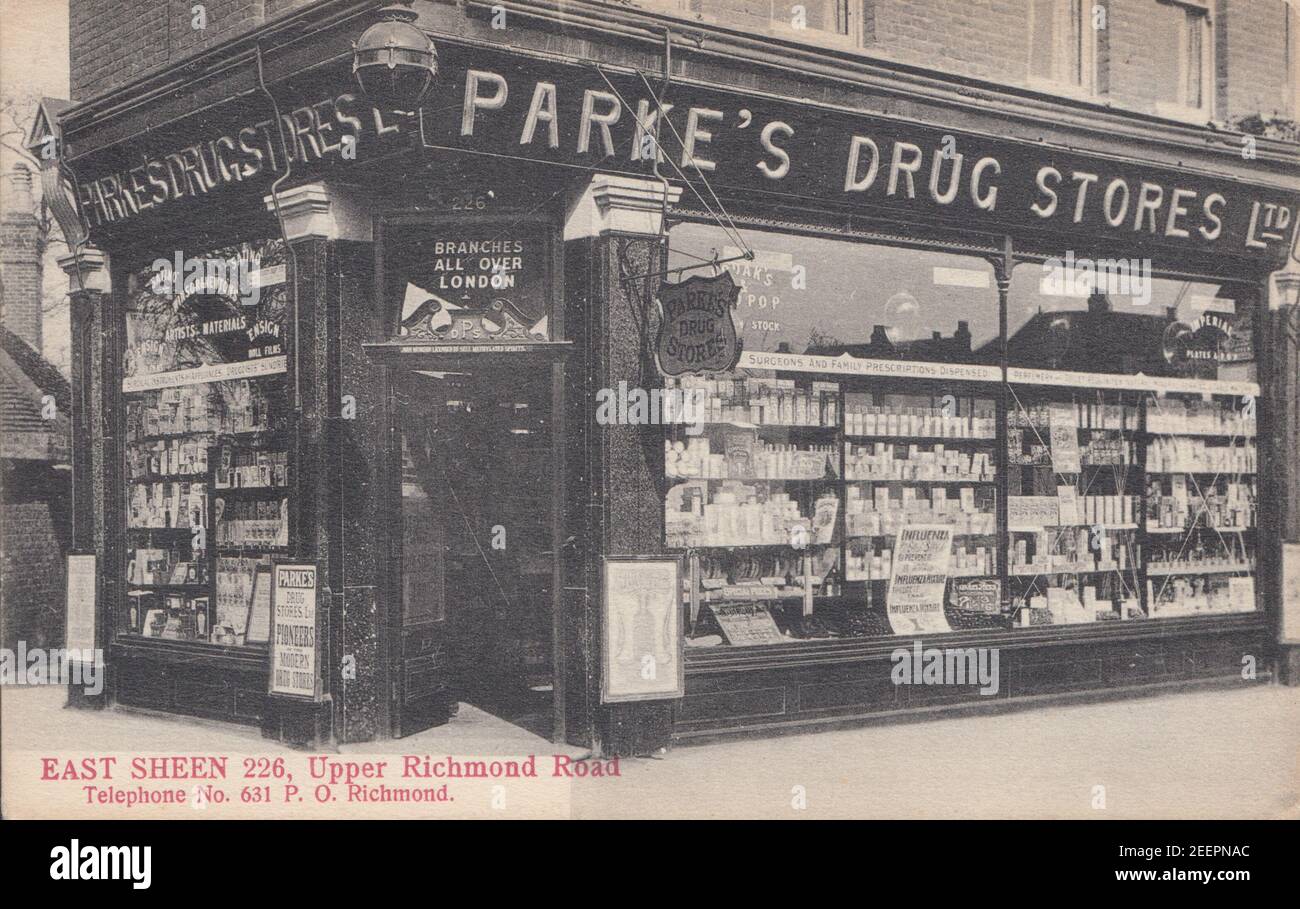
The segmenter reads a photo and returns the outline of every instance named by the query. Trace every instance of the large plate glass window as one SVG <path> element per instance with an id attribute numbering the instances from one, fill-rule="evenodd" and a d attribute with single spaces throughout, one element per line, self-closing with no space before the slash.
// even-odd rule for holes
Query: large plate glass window
<path id="1" fill-rule="evenodd" d="M 672 228 L 668 269 L 718 260 L 741 288 L 733 317 L 745 353 L 733 372 L 669 377 L 666 386 L 698 409 L 670 427 L 665 443 L 665 528 L 668 547 L 689 552 L 689 644 L 766 645 L 988 625 L 1000 627 L 996 535 L 996 380 L 997 297 L 990 263 L 971 257 L 764 231 L 741 232 L 754 258 L 724 262 L 742 253 L 735 239 L 716 226 L 688 222 Z M 748 354 L 781 354 L 781 369 L 768 369 Z M 907 562 L 933 570 L 904 571 Z"/>
<path id="2" fill-rule="evenodd" d="M 1219 614 L 1254 610 L 1257 542 L 1255 292 L 1251 286 L 1152 277 L 1149 262 L 1082 259 L 1017 266 L 1009 291 L 1011 381 L 1008 396 L 1008 551 L 1010 591 L 1017 622 L 1023 626 Z"/>
<path id="3" fill-rule="evenodd" d="M 118 614 L 116 632 L 122 635 L 233 646 L 265 645 L 269 635 L 271 560 L 277 554 L 289 554 L 290 471 L 286 434 L 285 262 L 281 242 L 269 241 L 215 250 L 201 257 L 161 259 L 131 276 L 126 305 L 126 343 L 123 376 L 125 414 L 126 596 Z"/>

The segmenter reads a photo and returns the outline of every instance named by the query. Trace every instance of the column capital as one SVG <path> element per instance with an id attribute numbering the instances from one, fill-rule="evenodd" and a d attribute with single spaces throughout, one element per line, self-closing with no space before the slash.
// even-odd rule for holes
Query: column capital
<path id="1" fill-rule="evenodd" d="M 663 180 L 607 174 L 594 174 L 584 188 L 570 202 L 566 215 L 564 239 L 569 240 L 602 236 L 615 233 L 656 237 L 660 234 L 666 193 L 669 207 L 679 202 L 682 190 Z"/>
<path id="2" fill-rule="evenodd" d="M 309 238 L 332 240 L 372 241 L 373 234 L 371 213 L 361 194 L 352 188 L 325 182 L 315 182 L 283 190 L 279 194 L 279 206 L 289 242 Z M 275 200 L 269 194 L 263 197 L 266 208 L 275 214 Z"/>
<path id="3" fill-rule="evenodd" d="M 56 262 L 69 278 L 68 293 L 73 294 L 84 291 L 105 294 L 111 292 L 111 278 L 108 257 L 104 252 L 94 247 L 86 246 L 75 252 L 58 258 Z"/>
<path id="4" fill-rule="evenodd" d="M 1296 265 L 1293 271 L 1290 262 L 1288 268 L 1284 270 L 1272 273 L 1269 284 L 1269 309 L 1274 310 L 1289 306 L 1300 306 L 1300 265 Z"/>

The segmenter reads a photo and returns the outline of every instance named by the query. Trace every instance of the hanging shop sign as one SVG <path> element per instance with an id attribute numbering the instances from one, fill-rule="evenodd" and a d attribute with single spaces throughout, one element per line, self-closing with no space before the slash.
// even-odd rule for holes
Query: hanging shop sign
<path id="1" fill-rule="evenodd" d="M 678 559 L 623 557 L 610 557 L 604 562 L 602 703 L 644 700 L 657 700 L 683 697 L 684 691 L 683 638 L 681 596 L 681 567 Z"/>
<path id="2" fill-rule="evenodd" d="M 952 548 L 952 527 L 948 525 L 910 525 L 899 530 L 896 539 L 887 599 L 887 613 L 890 625 L 896 635 L 913 635 L 951 631 L 944 610 L 944 593 L 948 582 Z"/>
<path id="3" fill-rule="evenodd" d="M 127 155 L 76 158 L 82 214 L 94 226 L 123 222 L 184 199 L 200 199 L 230 186 L 257 183 L 259 194 L 290 159 L 296 177 L 387 155 L 397 147 L 473 154 L 638 175 L 650 174 L 654 161 L 670 180 L 692 182 L 707 199 L 710 186 L 856 208 L 887 216 L 939 219 L 967 231 L 1054 232 L 1087 247 L 1104 238 L 1281 263 L 1300 222 L 1300 193 L 1203 173 L 1087 155 L 1043 144 L 944 128 L 676 80 L 661 104 L 653 96 L 654 78 L 582 64 L 528 59 L 509 53 L 445 43 L 439 46 L 440 71 L 429 101 L 412 113 L 381 109 L 347 91 L 319 92 L 319 73 L 282 88 L 287 145 L 281 149 L 274 121 L 250 116 L 246 105 L 228 101 L 229 123 L 202 131 L 187 123 L 152 132 Z M 220 110 L 205 110 L 202 123 L 220 122 Z M 340 88 L 349 75 L 337 70 Z"/>
<path id="4" fill-rule="evenodd" d="M 319 649 L 317 610 L 317 567 L 310 564 L 275 564 L 273 573 L 271 621 L 269 694 L 318 699 L 320 693 L 318 665 Z"/>
<path id="5" fill-rule="evenodd" d="M 741 355 L 741 346 L 732 314 L 740 289 L 728 271 L 712 277 L 694 276 L 675 284 L 661 283 L 658 294 L 661 319 L 656 345 L 656 360 L 664 375 L 677 376 L 689 373 L 728 371 L 735 367 Z"/>

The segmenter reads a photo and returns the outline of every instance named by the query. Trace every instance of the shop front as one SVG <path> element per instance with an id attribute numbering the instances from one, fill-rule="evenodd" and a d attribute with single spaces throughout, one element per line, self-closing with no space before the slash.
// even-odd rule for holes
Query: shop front
<path id="1" fill-rule="evenodd" d="M 1283 541 L 1294 536 L 1294 454 L 1283 447 L 1295 346 L 1270 280 L 1295 244 L 1300 194 L 1281 149 L 1246 161 L 1201 135 L 976 87 L 985 102 L 973 108 L 942 85 L 807 48 L 794 56 L 718 31 L 683 44 L 656 16 L 613 9 L 607 22 L 510 4 L 511 43 L 496 41 L 489 6 L 414 5 L 438 61 L 426 92 L 380 96 L 354 79 L 352 42 L 374 21 L 370 4 L 325 3 L 224 46 L 202 75 L 167 73 L 80 106 L 62 120 L 65 168 L 93 247 L 67 260 L 74 282 L 74 388 L 80 413 L 74 546 L 97 556 L 96 638 L 109 656 L 105 702 L 225 719 L 301 744 L 406 736 L 447 721 L 467 702 L 547 737 L 626 755 L 719 734 L 803 728 L 892 716 L 1273 678 L 1295 658 L 1284 634 Z M 967 683 L 927 675 L 933 652 L 971 658 Z"/>

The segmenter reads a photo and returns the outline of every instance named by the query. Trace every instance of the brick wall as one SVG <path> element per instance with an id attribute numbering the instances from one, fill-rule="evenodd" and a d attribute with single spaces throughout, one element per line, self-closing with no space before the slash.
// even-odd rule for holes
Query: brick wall
<path id="1" fill-rule="evenodd" d="M 44 243 L 40 227 L 32 208 L 31 177 L 24 165 L 19 165 L 6 177 L 3 198 L 3 214 L 0 218 L 0 278 L 3 282 L 3 289 L 0 293 L 0 322 L 38 351 L 42 351 L 42 326 L 43 316 L 41 311 Z"/>
<path id="2" fill-rule="evenodd" d="M 310 4 L 316 0 L 206 0 L 201 4 L 206 15 L 203 29 L 194 28 L 196 0 L 70 0 L 70 20 L 71 92 L 73 100 L 83 100 L 238 35 L 298 7 Z"/>
<path id="3" fill-rule="evenodd" d="M 866 48 L 903 62 L 967 76 L 999 82 L 1022 83 L 1027 79 L 1029 57 L 1026 5 L 1030 0 L 862 0 L 871 13 L 871 39 Z"/>
<path id="4" fill-rule="evenodd" d="M 0 623 L 4 647 L 13 649 L 18 640 L 25 640 L 29 646 L 59 646 L 63 634 L 64 560 L 67 549 L 68 517 L 61 510 L 66 503 L 66 472 L 60 473 L 47 466 L 31 463 L 5 462 L 1 493 L 4 503 L 0 511 Z"/>
<path id="5" fill-rule="evenodd" d="M 847 0 L 854 19 L 854 36 L 862 50 L 882 58 L 979 79 L 1021 86 L 1029 85 L 1030 6 L 1065 5 L 1069 0 Z M 1206 0 L 1213 23 L 1217 61 L 1211 84 L 1215 121 L 1232 121 L 1250 114 L 1300 116 L 1300 100 L 1287 72 L 1288 44 L 1300 43 L 1300 7 L 1291 13 L 1289 29 L 1285 0 Z M 1177 99 L 1179 37 L 1185 26 L 1186 7 L 1162 0 L 1082 0 L 1089 23 L 1096 8 L 1104 9 L 1106 28 L 1097 34 L 1096 99 L 1146 113 L 1168 112 Z M 793 4 L 779 0 L 633 0 L 658 11 L 681 10 L 733 28 L 745 29 L 768 13 L 784 20 Z M 807 0 L 811 26 L 814 9 L 823 16 L 827 0 Z M 811 28 L 803 34 L 811 44 L 823 39 Z"/>
<path id="6" fill-rule="evenodd" d="M 202 30 L 192 27 L 194 0 L 70 0 L 71 89 L 74 100 L 84 99 L 242 33 L 314 0 L 210 0 L 203 4 L 207 23 Z M 1024 85 L 1028 80 L 1030 0 L 847 0 L 854 21 L 853 38 L 866 50 L 902 62 L 996 82 Z M 1300 117 L 1299 102 L 1287 71 L 1287 42 L 1297 43 L 1299 12 L 1292 12 L 1289 39 L 1285 0 L 1208 0 L 1215 24 L 1216 70 L 1213 87 L 1216 120 L 1230 121 L 1252 113 Z M 1108 27 L 1098 40 L 1100 98 L 1153 114 L 1172 79 L 1182 7 L 1162 0 L 1083 0 L 1085 8 L 1105 7 Z M 657 10 L 674 9 L 686 15 L 704 12 L 709 19 L 732 27 L 758 29 L 769 14 L 789 25 L 795 3 L 779 0 L 633 0 Z M 819 28 L 834 30 L 836 0 L 804 0 L 808 41 L 826 40 Z"/>
<path id="7" fill-rule="evenodd" d="M 1217 90 L 1217 103 L 1230 119 L 1253 113 L 1299 118 L 1300 86 L 1287 86 L 1288 41 L 1300 42 L 1300 4 L 1296 4 L 1290 14 L 1290 35 L 1288 35 L 1288 17 L 1284 0 L 1218 0 L 1216 12 L 1217 46 L 1221 64 Z"/>
<path id="8" fill-rule="evenodd" d="M 1020 85 L 1028 84 L 1028 0 L 864 0 L 864 47 L 898 60 L 968 76 Z M 1210 5 L 1216 39 L 1215 120 L 1232 120 L 1253 113 L 1295 116 L 1295 87 L 1289 84 L 1287 73 L 1288 24 L 1285 0 L 1214 0 Z M 1174 78 L 1174 64 L 1184 12 L 1181 6 L 1155 0 L 1083 0 L 1089 12 L 1097 4 L 1105 9 L 1107 27 L 1098 42 L 1100 100 L 1108 97 L 1130 108 L 1153 113 Z M 1293 11 L 1291 29 L 1294 33 L 1297 14 Z"/>

